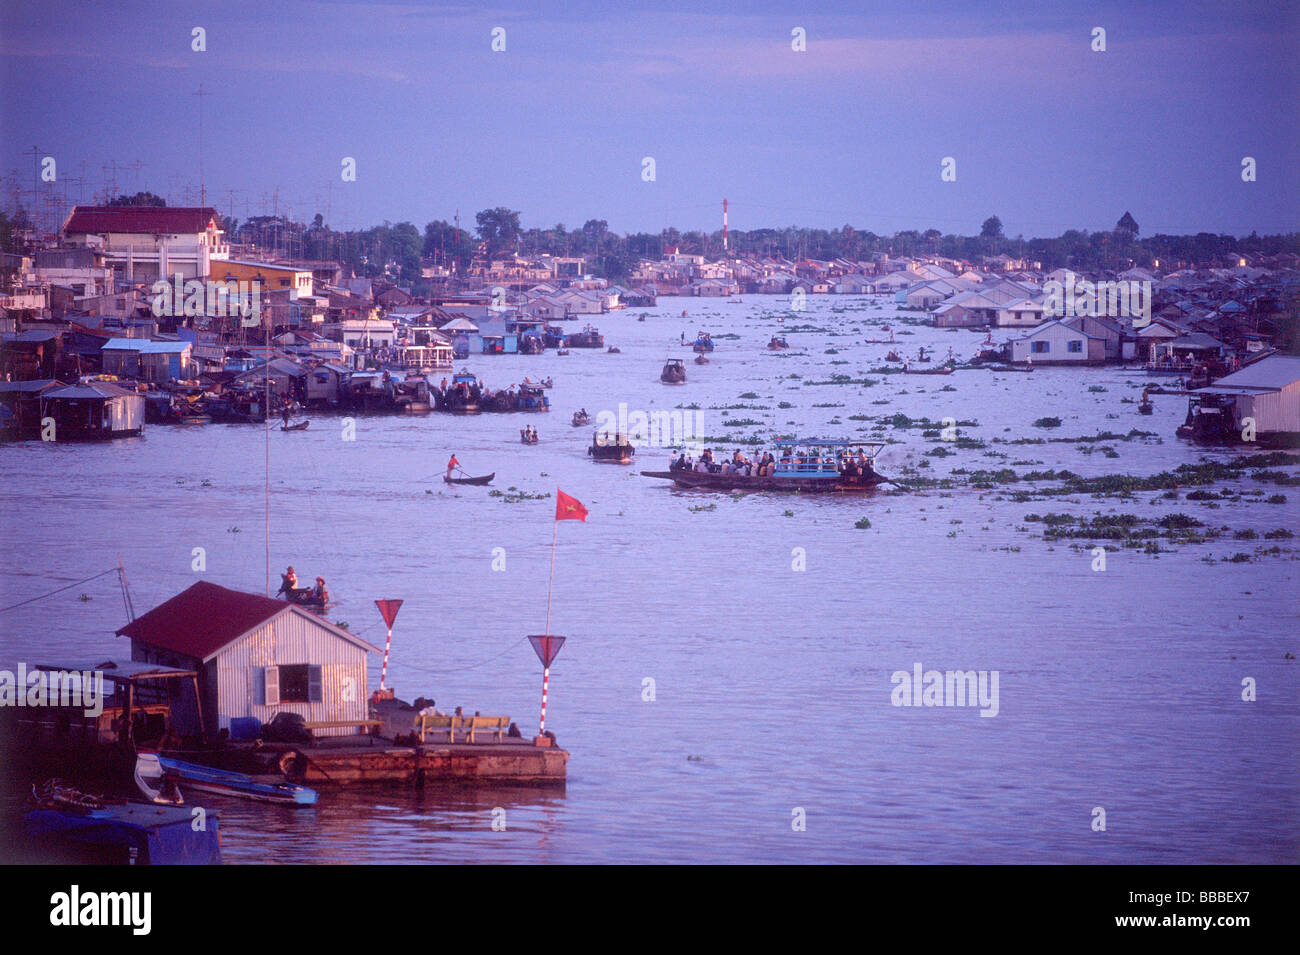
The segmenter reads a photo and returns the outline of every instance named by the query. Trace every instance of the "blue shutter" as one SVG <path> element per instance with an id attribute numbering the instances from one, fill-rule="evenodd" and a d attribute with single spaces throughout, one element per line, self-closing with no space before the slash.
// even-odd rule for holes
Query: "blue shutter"
<path id="1" fill-rule="evenodd" d="M 308 696 L 309 702 L 320 702 L 323 700 L 322 675 L 322 666 L 312 665 L 308 667 Z"/>

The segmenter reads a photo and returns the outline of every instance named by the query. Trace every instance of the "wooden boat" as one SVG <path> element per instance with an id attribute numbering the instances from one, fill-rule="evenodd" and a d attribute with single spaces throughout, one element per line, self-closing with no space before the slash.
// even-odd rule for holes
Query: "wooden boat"
<path id="1" fill-rule="evenodd" d="M 158 755 L 158 761 L 164 771 L 175 774 L 188 788 L 209 793 L 264 802 L 292 805 L 311 805 L 316 803 L 318 797 L 315 790 L 270 776 L 256 777 L 232 771 L 185 762 L 170 757 Z"/>
<path id="2" fill-rule="evenodd" d="M 810 440 L 783 440 L 775 442 L 775 462 L 769 475 L 724 474 L 721 470 L 701 472 L 687 469 L 663 471 L 642 471 L 641 475 L 673 481 L 676 487 L 728 491 L 768 491 L 814 493 L 843 492 L 850 493 L 867 492 L 890 480 L 875 471 L 873 462 L 884 444 L 814 439 Z M 857 473 L 855 450 L 861 449 L 866 460 L 861 474 Z"/>
<path id="3" fill-rule="evenodd" d="M 709 364 L 709 359 L 702 354 L 698 354 L 694 359 L 694 363 L 698 365 L 705 365 Z"/>
<path id="4" fill-rule="evenodd" d="M 449 484 L 458 485 L 484 486 L 490 484 L 495 476 L 495 471 L 485 476 L 476 476 L 460 478 L 453 478 L 448 476 L 444 476 L 444 482 Z"/>
<path id="5" fill-rule="evenodd" d="M 521 431 L 520 439 L 523 444 L 530 445 L 536 445 L 539 439 L 536 433 L 534 432 Z"/>
<path id="6" fill-rule="evenodd" d="M 570 353 L 567 348 L 562 347 L 557 350 L 556 354 L 559 356 L 568 356 Z"/>
<path id="7" fill-rule="evenodd" d="M 621 354 L 621 349 L 616 346 L 609 346 L 607 349 L 607 353 L 612 354 Z"/>
<path id="8" fill-rule="evenodd" d="M 568 336 L 566 344 L 570 347 L 583 348 L 600 348 L 605 346 L 604 338 L 595 327 L 587 323 L 581 331 Z"/>
<path id="9" fill-rule="evenodd" d="M 700 332 L 692 346 L 694 351 L 698 353 L 711 353 L 715 347 L 708 332 Z"/>
<path id="10" fill-rule="evenodd" d="M 618 434 L 613 436 L 594 433 L 592 445 L 588 449 L 588 453 L 595 461 L 600 462 L 626 464 L 630 463 L 635 453 L 635 449 L 626 435 Z"/>
<path id="11" fill-rule="evenodd" d="M 936 367 L 921 369 L 913 368 L 906 366 L 903 369 L 903 373 L 907 374 L 922 375 L 946 375 L 952 373 L 953 367 L 949 365 L 936 366 Z"/>
<path id="12" fill-rule="evenodd" d="M 790 347 L 784 338 L 773 336 L 766 347 L 770 350 L 782 350 L 787 349 Z"/>
<path id="13" fill-rule="evenodd" d="M 211 423 L 212 419 L 210 415 L 202 414 L 184 414 L 177 419 L 177 423 L 183 425 L 203 425 Z"/>
<path id="14" fill-rule="evenodd" d="M 886 354 L 886 361 L 898 362 L 903 360 L 896 350 L 892 350 Z"/>
<path id="15" fill-rule="evenodd" d="M 288 425 L 282 425 L 280 430 L 285 432 L 294 431 L 305 431 L 309 426 L 311 420 L 303 420 L 303 421 Z"/>
<path id="16" fill-rule="evenodd" d="M 895 340 L 891 338 L 892 339 L 865 339 L 863 343 L 870 344 L 896 344 Z"/>
<path id="17" fill-rule="evenodd" d="M 683 361 L 679 359 L 668 358 L 661 372 L 661 381 L 665 383 L 674 384 L 681 384 L 686 382 L 686 372 Z"/>
<path id="18" fill-rule="evenodd" d="M 580 411 L 574 413 L 572 417 L 572 426 L 577 427 L 584 426 L 590 423 L 590 415 L 584 412 Z"/>
<path id="19" fill-rule="evenodd" d="M 1153 403 L 1148 400 L 1139 404 L 1137 409 L 1140 414 L 1147 415 L 1153 414 L 1154 408 Z"/>
<path id="20" fill-rule="evenodd" d="M 162 766 L 156 753 L 141 752 L 137 754 L 133 775 L 134 781 L 138 789 L 151 803 L 163 805 L 182 805 L 184 801 L 177 783 L 178 777 L 167 772 Z"/>

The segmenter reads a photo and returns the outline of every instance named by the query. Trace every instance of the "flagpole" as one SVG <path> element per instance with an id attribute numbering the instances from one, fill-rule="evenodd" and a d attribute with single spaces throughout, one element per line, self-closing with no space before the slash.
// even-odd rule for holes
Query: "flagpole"
<path id="1" fill-rule="evenodd" d="M 553 523 L 553 536 L 552 551 L 550 565 L 550 573 L 548 583 L 548 593 L 546 617 L 546 622 L 544 633 L 550 634 L 549 621 L 553 580 L 555 554 L 559 520 L 557 518 Z"/>

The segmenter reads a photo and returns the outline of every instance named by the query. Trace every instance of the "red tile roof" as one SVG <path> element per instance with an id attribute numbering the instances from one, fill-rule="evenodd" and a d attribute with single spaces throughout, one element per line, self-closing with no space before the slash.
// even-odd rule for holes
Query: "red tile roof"
<path id="1" fill-rule="evenodd" d="M 209 227 L 220 228 L 216 210 L 212 207 L 92 206 L 75 206 L 64 227 L 64 234 L 126 233 L 131 234 L 196 234 L 205 232 Z"/>
<path id="2" fill-rule="evenodd" d="M 201 580 L 120 629 L 116 633 L 156 648 L 168 650 L 203 661 L 238 638 L 291 606 L 287 602 L 229 589 Z"/>

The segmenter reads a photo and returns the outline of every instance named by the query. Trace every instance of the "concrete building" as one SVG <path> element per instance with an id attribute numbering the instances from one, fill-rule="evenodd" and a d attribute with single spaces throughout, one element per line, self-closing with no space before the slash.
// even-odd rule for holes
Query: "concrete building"
<path id="1" fill-rule="evenodd" d="M 179 273 L 184 280 L 209 278 L 213 261 L 229 259 L 229 246 L 225 243 L 216 210 L 210 207 L 75 206 L 61 229 L 68 245 L 99 250 L 119 279 L 129 284 L 150 284 L 162 278 L 170 281 Z"/>

